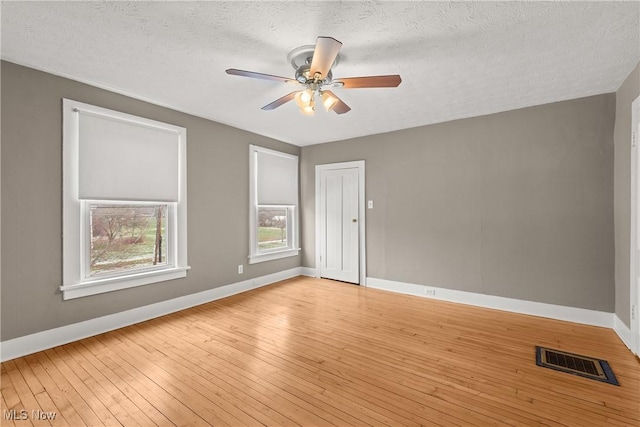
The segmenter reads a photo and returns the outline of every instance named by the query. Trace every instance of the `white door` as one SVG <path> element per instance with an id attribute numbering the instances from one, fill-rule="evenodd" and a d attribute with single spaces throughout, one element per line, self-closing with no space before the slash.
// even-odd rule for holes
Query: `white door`
<path id="1" fill-rule="evenodd" d="M 320 277 L 328 278 L 353 283 L 359 283 L 359 220 L 359 168 L 346 168 L 344 169 L 333 169 L 320 171 L 320 216 L 319 221 L 321 242 L 320 243 Z"/>

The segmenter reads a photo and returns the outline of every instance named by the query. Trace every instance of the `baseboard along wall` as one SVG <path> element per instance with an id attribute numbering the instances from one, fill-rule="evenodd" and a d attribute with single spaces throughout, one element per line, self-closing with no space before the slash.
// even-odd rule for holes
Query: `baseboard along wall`
<path id="1" fill-rule="evenodd" d="M 316 277 L 316 269 L 314 268 L 305 267 L 301 267 L 301 273 L 302 275 L 312 277 Z"/>
<path id="2" fill-rule="evenodd" d="M 56 328 L 1 342 L 0 347 L 0 361 L 5 361 L 141 322 L 264 286 L 283 280 L 303 275 L 317 278 L 316 269 L 307 267 L 298 267 L 272 274 L 153 304 L 77 323 Z M 374 278 L 367 277 L 365 286 L 377 289 L 452 302 L 518 313 L 613 329 L 627 347 L 632 348 L 633 337 L 630 329 L 613 313 L 502 297 Z"/>
<path id="3" fill-rule="evenodd" d="M 303 275 L 301 267 L 295 268 L 252 279 L 227 285 L 212 289 L 108 315 L 4 341 L 0 343 L 0 358 L 2 362 L 75 341 L 155 318 L 223 298 L 244 292 L 287 279 Z"/>
<path id="4" fill-rule="evenodd" d="M 367 287 L 446 301 L 506 311 L 590 325 L 611 328 L 613 327 L 613 313 L 523 300 L 449 289 L 367 277 Z"/>
<path id="5" fill-rule="evenodd" d="M 615 313 L 529 301 L 455 290 L 368 277 L 366 286 L 373 288 L 428 298 L 518 313 L 589 325 L 609 328 L 614 330 L 625 346 L 633 352 L 633 333 L 619 318 Z"/>
<path id="6" fill-rule="evenodd" d="M 625 325 L 623 321 L 614 313 L 613 316 L 613 329 L 625 345 L 633 352 L 633 335 L 631 329 Z"/>

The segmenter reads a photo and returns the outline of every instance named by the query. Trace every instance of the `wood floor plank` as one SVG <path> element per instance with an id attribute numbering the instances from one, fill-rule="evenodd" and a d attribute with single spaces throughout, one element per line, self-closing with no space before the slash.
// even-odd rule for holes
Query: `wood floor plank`
<path id="1" fill-rule="evenodd" d="M 227 363 L 226 369 L 237 369 L 239 373 L 243 373 L 243 369 L 242 366 L 235 366 L 234 363 L 238 363 L 239 358 L 241 358 L 240 365 L 247 362 L 242 362 L 241 353 L 233 353 L 234 349 L 225 349 L 226 344 L 222 342 L 217 342 L 215 348 L 216 355 L 228 359 L 224 361 Z M 262 377 L 267 379 L 267 381 L 264 385 L 268 387 L 274 387 L 277 393 L 279 389 L 277 386 L 278 380 L 270 377 L 264 374 L 264 369 L 269 369 L 267 364 L 260 364 L 265 361 L 255 360 L 250 362 L 251 365 L 256 375 L 263 373 Z M 184 335 L 180 331 L 179 334 Z M 259 367 L 255 367 L 259 364 Z M 279 372 L 283 373 L 285 372 L 281 371 Z"/>
<path id="2" fill-rule="evenodd" d="M 346 423 L 346 419 L 342 417 L 349 417 L 349 415 L 347 414 L 338 414 L 340 415 L 334 413 L 334 414 L 330 415 L 330 418 L 334 418 L 337 422 L 342 423 Z M 289 392 L 299 397 L 300 398 L 302 398 L 301 393 L 294 391 L 290 389 L 287 389 L 287 387 L 281 387 L 281 390 Z M 166 360 L 158 360 L 158 363 L 161 364 L 167 365 Z M 265 367 L 263 371 L 266 375 L 267 368 Z M 195 379 L 198 380 L 198 376 L 195 377 Z M 245 425 L 247 425 L 246 422 Z M 338 417 L 340 418 L 335 418 Z"/>
<path id="3" fill-rule="evenodd" d="M 82 397 L 70 383 L 67 379 L 56 367 L 45 352 L 41 352 L 27 358 L 27 360 L 35 358 L 45 371 L 50 379 L 50 385 L 58 388 L 64 397 L 75 410 L 75 411 L 82 420 L 79 424 L 90 426 L 103 426 L 104 424 L 100 419 L 87 404 Z M 74 423 L 73 419 L 67 416 L 67 420 Z M 49 387 L 46 383 L 44 387 Z"/>
<path id="4" fill-rule="evenodd" d="M 271 403 L 274 407 L 278 407 L 277 400 L 273 400 L 274 393 L 267 389 L 264 389 L 260 384 L 247 381 L 243 375 L 238 375 L 234 378 L 240 382 L 244 390 L 245 390 L 249 393 L 253 394 L 254 389 L 257 394 L 267 400 L 267 403 Z M 292 420 L 299 421 L 294 424 L 299 425 L 304 423 L 296 416 L 302 411 L 295 411 L 295 414 L 288 414 Z M 130 327 L 124 332 L 128 335 L 133 335 L 131 330 L 136 327 Z M 221 375 L 225 378 L 231 378 L 231 376 L 227 377 L 224 372 L 218 372 L 217 375 Z M 192 349 L 189 349 L 192 359 L 194 356 Z M 212 372 L 220 368 L 217 366 L 212 368 Z M 172 345 L 167 342 L 162 345 L 168 346 Z M 166 336 L 166 329 L 162 335 Z M 147 326 L 152 324 L 150 323 L 146 323 Z M 202 362 L 198 361 L 199 365 Z"/>
<path id="5" fill-rule="evenodd" d="M 21 402 L 21 406 L 16 410 L 23 411 L 27 414 L 25 419 L 21 419 L 21 422 L 16 422 L 16 425 L 36 425 L 34 426 L 51 425 L 47 421 L 31 419 L 31 411 L 41 409 L 41 406 L 37 398 L 37 396 L 32 393 L 27 383 L 24 379 L 14 360 L 11 361 L 5 362 L 7 370 L 8 376 Z M 43 393 L 41 392 L 38 396 Z"/>
<path id="6" fill-rule="evenodd" d="M 15 426 L 15 425 L 14 421 L 10 418 L 12 417 L 7 415 L 4 415 L 8 413 L 4 411 L 10 411 L 10 408 L 6 402 L 4 396 L 0 396 L 0 411 L 2 411 L 3 417 L 1 423 L 0 421 L 0 425 L 11 427 Z"/>
<path id="7" fill-rule="evenodd" d="M 1 395 L 5 406 L 2 408 L 9 410 L 14 410 L 21 405 L 20 399 L 11 381 L 8 373 L 5 364 L 1 364 L 1 372 L 0 385 Z"/>
<path id="8" fill-rule="evenodd" d="M 403 379 L 398 376 L 400 374 L 397 372 L 391 372 L 389 378 L 395 378 L 393 377 L 399 378 L 404 382 L 404 385 L 408 385 L 406 384 L 411 380 Z M 329 356 L 329 357 L 333 357 L 334 359 L 338 359 L 340 358 L 339 354 L 334 354 L 333 356 Z M 376 366 L 376 371 L 379 372 L 381 371 L 378 369 L 384 369 L 384 367 L 378 366 Z M 432 393 L 436 391 L 436 387 L 430 387 Z M 314 347 L 313 346 L 313 343 L 309 343 L 306 345 L 310 348 Z M 364 380 L 365 381 L 367 381 L 366 374 Z M 355 369 L 360 369 L 356 365 Z M 528 420 L 524 420 L 525 424 Z M 377 361 L 373 360 L 374 364 Z M 421 387 L 425 384 L 420 384 Z M 313 349 L 315 350 L 313 351 L 317 350 L 319 349 Z M 353 367 L 350 369 L 354 369 Z"/>
<path id="9" fill-rule="evenodd" d="M 174 424 L 155 407 L 148 399 L 144 392 L 139 392 L 136 388 L 137 382 L 133 379 L 123 378 L 118 365 L 110 361 L 108 357 L 102 357 L 101 349 L 104 348 L 96 344 L 95 338 L 90 338 L 81 343 L 86 350 L 99 357 L 102 364 L 100 370 L 110 377 L 111 381 L 123 394 L 128 397 L 138 410 L 144 414 L 157 426 L 170 426 Z"/>
<path id="10" fill-rule="evenodd" d="M 251 350 L 240 340 L 232 339 L 229 341 L 224 338 L 225 334 L 225 330 L 215 329 L 211 333 L 218 336 L 209 341 L 215 341 L 218 356 L 224 359 L 232 366 L 241 358 L 244 353 L 256 359 L 256 363 L 261 363 L 261 369 L 270 369 L 272 372 L 274 368 L 278 375 L 271 376 L 267 377 L 270 382 L 277 385 L 281 384 L 280 376 L 286 376 L 291 372 L 292 366 L 296 365 L 295 360 L 280 361 L 265 349 L 255 349 Z M 372 405 L 377 406 L 378 411 L 385 412 L 389 418 L 387 421 L 393 424 L 398 423 L 402 425 L 410 425 L 415 423 L 415 419 L 413 422 L 404 414 L 394 413 L 386 408 L 384 404 Z M 309 381 L 313 381 L 307 373 L 296 379 L 289 378 L 285 381 L 285 388 L 287 382 L 301 386 L 298 380 L 302 378 L 306 380 L 309 387 Z M 333 378 L 331 384 L 339 384 L 342 386 L 349 384 L 349 380 L 344 378 Z M 313 367 L 301 365 L 307 368 L 312 372 L 320 372 Z M 289 365 L 285 362 L 291 362 L 295 362 Z M 204 329 L 208 328 L 205 324 Z"/>
<path id="11" fill-rule="evenodd" d="M 640 425 L 640 364 L 611 330 L 370 289 L 327 280 L 299 277 L 49 350 L 2 364 L 1 403 L 3 411 L 58 411 L 56 420 L 2 420 L 2 425 L 202 426 L 206 425 L 355 426 L 633 426 Z M 621 385 L 617 387 L 535 366 L 534 346 L 539 345 L 608 360 Z"/>
<path id="12" fill-rule="evenodd" d="M 382 396 L 382 401 L 378 395 L 376 403 L 379 407 L 385 408 L 394 413 L 403 417 L 400 421 L 405 425 L 411 422 L 415 422 L 419 424 L 427 420 L 421 418 L 429 408 L 423 405 L 416 405 L 412 409 L 406 400 L 403 404 L 398 404 L 398 400 L 394 400 L 391 396 L 395 396 L 400 397 L 401 394 L 406 397 L 404 394 L 395 392 L 387 387 L 386 390 L 390 392 Z M 348 377 L 349 381 L 360 385 L 365 394 L 367 389 L 379 387 L 385 389 L 382 385 L 386 380 L 380 376 L 381 372 L 377 370 L 375 377 L 367 376 L 359 377 L 351 367 L 341 365 L 330 368 L 330 363 L 327 363 L 323 365 L 324 374 L 333 374 L 335 379 L 342 377 Z M 261 356 L 268 358 L 274 355 L 268 352 L 273 350 L 268 342 L 261 345 L 266 352 Z M 483 418 L 474 421 L 477 423 L 481 422 L 487 425 L 492 423 L 492 419 Z M 315 356 L 307 352 L 304 356 L 307 360 L 311 360 Z M 225 335 L 225 330 L 217 330 L 216 335 Z M 246 351 L 252 351 L 252 345 L 245 345 Z M 276 359 L 272 359 L 274 364 L 280 366 L 280 362 Z M 328 359 L 324 354 L 321 363 Z M 431 424 L 436 420 L 430 420 Z M 286 369 L 285 365 L 280 368 Z M 277 358 L 277 351 L 275 351 L 275 355 Z M 306 351 L 304 348 L 300 351 Z M 429 398 L 429 395 L 423 397 Z M 441 418 L 443 414 L 439 414 Z"/>
<path id="13" fill-rule="evenodd" d="M 40 363 L 40 354 L 23 357 L 23 358 L 15 360 L 26 379 L 25 371 L 27 371 L 27 364 L 36 380 L 41 385 L 42 391 L 47 393 L 55 407 L 49 411 L 54 418 L 51 424 L 55 425 L 58 423 L 62 424 L 83 425 L 88 424 L 78 413 L 64 391 L 60 388 L 64 387 L 64 382 L 57 382 L 52 379 L 46 369 Z M 24 361 L 28 363 L 20 363 Z M 59 419 L 64 417 L 64 420 Z"/>
<path id="14" fill-rule="evenodd" d="M 136 341 L 140 343 L 144 341 L 161 347 L 164 357 L 155 361 L 158 365 L 177 367 L 193 381 L 208 391 L 224 398 L 229 402 L 236 405 L 240 409 L 246 411 L 247 408 L 251 408 L 250 414 L 264 425 L 277 425 L 290 426 L 297 425 L 290 420 L 253 398 L 246 388 L 239 386 L 234 382 L 229 383 L 215 374 L 219 366 L 209 371 L 204 369 L 201 361 L 190 349 L 183 351 L 164 341 L 159 343 L 150 339 L 144 339 L 137 336 Z M 105 346 L 100 352 L 109 352 L 109 348 Z"/>
<path id="15" fill-rule="evenodd" d="M 43 352 L 57 369 L 63 377 L 67 380 L 69 384 L 82 398 L 93 413 L 107 426 L 115 426 L 120 424 L 114 416 L 98 397 L 95 389 L 89 388 L 91 384 L 80 379 L 73 368 L 74 364 L 63 349 L 59 347 Z"/>
<path id="16" fill-rule="evenodd" d="M 303 424 L 324 425 L 341 425 L 339 419 L 335 419 L 335 414 L 321 414 L 329 418 L 334 418 L 337 423 L 333 424 L 322 416 L 314 412 L 313 409 L 306 405 L 304 401 L 295 395 L 285 393 L 281 390 L 276 388 L 271 388 L 272 391 L 288 399 L 296 401 L 297 406 L 296 410 L 304 415 L 304 419 Z M 261 385 L 265 386 L 266 382 L 263 377 L 259 376 L 257 373 L 251 376 L 253 380 Z M 260 372 L 264 374 L 264 371 Z M 299 410 L 301 409 L 305 412 Z"/>
<path id="17" fill-rule="evenodd" d="M 342 426 L 351 419 L 351 425 L 378 425 L 382 424 L 397 425 L 393 421 L 376 413 L 372 413 L 362 406 L 357 405 L 345 399 L 336 399 L 326 398 L 326 389 L 319 387 L 312 387 L 311 382 L 302 383 L 297 378 L 290 380 L 286 379 L 280 380 L 276 377 L 267 378 L 267 387 L 281 390 L 286 393 L 307 399 L 307 403 L 311 403 L 315 406 L 322 402 L 335 407 L 334 411 L 340 416 Z M 233 364 L 238 362 L 256 364 L 262 361 L 248 361 L 228 347 L 223 343 L 216 347 L 215 356 L 196 346 L 188 350 L 191 355 L 196 351 L 200 351 L 207 355 L 207 360 L 199 360 L 197 364 L 210 368 L 212 372 L 223 370 L 227 372 L 236 370 L 241 375 L 243 369 Z M 286 370 L 278 370 L 277 376 L 288 376 Z M 178 331 L 173 335 L 164 335 L 177 338 L 185 336 Z M 261 365 L 259 371 L 263 373 L 263 378 L 268 365 Z M 357 419 L 353 419 L 352 411 L 357 408 Z M 186 346 L 191 343 L 183 342 L 181 346 Z M 282 410 L 282 404 L 277 406 Z M 322 413 L 325 409 L 320 408 Z M 295 383 L 294 387 L 289 385 Z M 373 418 L 368 415 L 373 414 Z M 211 359 L 215 358 L 215 362 Z"/>
<path id="18" fill-rule="evenodd" d="M 503 359 L 492 356 L 487 359 L 493 358 L 497 360 L 497 362 L 494 362 L 496 368 L 513 366 L 515 372 L 515 368 L 520 368 L 521 372 L 523 369 L 534 370 L 539 370 L 539 368 L 535 366 L 522 366 L 521 362 L 512 362 L 513 357 L 505 358 Z M 442 358 L 451 356 L 451 353 L 454 353 L 458 350 L 447 345 L 447 348 L 443 348 L 439 350 L 441 352 L 437 356 Z M 450 363 L 455 363 L 460 360 L 464 360 L 466 358 L 470 360 L 472 356 L 464 354 L 465 346 L 462 346 L 460 353 L 457 357 L 450 359 Z M 609 394 L 615 397 L 618 392 L 617 388 L 616 390 L 607 390 Z M 591 330 L 598 331 L 603 329 L 601 328 L 585 327 Z M 588 384 L 593 384 L 589 380 L 585 380 L 581 378 L 577 380 L 584 381 Z M 553 376 L 557 375 L 557 373 L 552 371 L 545 371 Z M 394 346 L 399 344 L 396 339 L 393 344 Z M 521 317 L 527 318 L 531 319 L 531 316 L 520 316 Z M 626 349 L 627 353 L 625 355 L 629 361 L 629 355 Z M 620 402 L 625 402 L 625 400 L 621 398 Z M 526 348 L 529 352 L 532 351 L 530 348 Z M 612 330 L 606 332 L 613 334 Z M 483 359 L 488 357 L 480 355 Z M 516 315 L 509 313 L 512 316 L 518 316 L 520 315 Z M 584 328 L 586 328 L 582 325 L 576 325 Z M 556 322 L 563 324 L 567 322 Z M 428 345 L 433 345 L 430 341 Z M 564 383 L 562 380 L 558 383 Z M 485 309 L 477 309 L 480 310 L 487 310 Z M 404 349 L 408 351 L 411 349 Z M 546 319 L 540 319 L 543 320 L 548 320 Z"/>
<path id="19" fill-rule="evenodd" d="M 231 410 L 229 405 L 222 405 L 209 399 L 201 393 L 199 388 L 188 380 L 184 375 L 175 373 L 175 364 L 166 370 L 155 362 L 160 351 L 144 352 L 138 342 L 131 342 L 126 345 L 115 342 L 115 349 L 121 351 L 134 365 L 139 366 L 139 370 L 146 375 L 153 378 L 166 391 L 177 399 L 187 403 L 187 406 L 197 413 L 206 421 L 215 425 L 255 425 L 256 420 L 245 414 L 241 415 L 240 412 Z"/>
<path id="20" fill-rule="evenodd" d="M 325 344 L 330 338 L 331 337 L 325 337 L 325 342 L 324 340 Z M 238 317 L 237 312 L 236 315 L 233 316 L 234 319 L 237 319 Z M 271 337 L 274 334 L 270 334 Z M 358 358 L 361 359 L 362 359 L 362 357 Z M 526 421 L 527 420 L 523 421 L 526 422 Z"/>
<path id="21" fill-rule="evenodd" d="M 108 409 L 120 425 L 139 425 L 140 423 L 136 420 L 135 415 L 130 414 L 127 409 L 126 397 L 119 392 L 113 386 L 83 355 L 79 350 L 80 345 L 77 343 L 72 343 L 61 347 L 61 351 L 65 353 L 66 362 L 74 371 L 86 386 L 87 390 L 94 395 L 97 400 Z"/>
<path id="22" fill-rule="evenodd" d="M 114 373 L 140 395 L 144 396 L 147 401 L 172 424 L 180 426 L 201 426 L 207 424 L 199 415 L 192 411 L 184 404 L 173 396 L 168 393 L 153 380 L 139 370 L 125 358 L 122 355 L 111 350 L 111 341 L 107 347 L 101 340 L 100 343 L 103 346 L 94 345 L 90 346 L 100 353 L 99 359 L 104 363 L 112 367 Z M 94 341 L 98 340 L 104 336 L 90 338 Z M 164 425 L 164 421 L 158 420 L 157 425 Z"/>

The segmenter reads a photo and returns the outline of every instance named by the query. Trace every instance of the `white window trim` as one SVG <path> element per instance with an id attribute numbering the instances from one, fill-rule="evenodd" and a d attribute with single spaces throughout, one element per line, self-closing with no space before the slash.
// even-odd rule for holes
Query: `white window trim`
<path id="1" fill-rule="evenodd" d="M 294 159 L 298 162 L 299 160 L 298 156 L 285 153 L 269 149 L 254 145 L 250 145 L 249 155 L 250 175 L 250 216 L 249 220 L 250 244 L 249 264 L 254 264 L 289 257 L 296 256 L 300 253 L 299 242 L 299 171 L 296 175 L 295 192 L 296 190 L 296 204 L 293 208 L 292 219 L 292 223 L 287 226 L 291 231 L 292 244 L 285 249 L 259 253 L 257 251 L 258 205 L 257 188 L 256 159 L 255 152 L 262 152 Z M 292 207 L 288 205 L 285 207 Z"/>
<path id="2" fill-rule="evenodd" d="M 640 203 L 640 190 L 638 174 L 640 173 L 640 149 L 638 148 L 640 143 L 640 97 L 637 97 L 632 103 L 631 123 L 632 127 L 630 135 L 631 139 L 631 204 L 630 215 L 631 219 L 630 230 L 630 308 L 630 332 L 631 338 L 627 344 L 636 355 L 640 355 L 640 317 L 639 313 L 640 307 L 640 285 L 638 280 L 640 265 L 638 258 L 638 254 L 640 250 L 640 214 L 638 210 Z"/>
<path id="3" fill-rule="evenodd" d="M 187 198 L 186 165 L 186 132 L 185 128 L 110 110 L 71 100 L 64 98 L 63 103 L 63 282 L 60 289 L 65 300 L 186 277 L 189 267 L 187 263 Z M 79 128 L 78 111 L 86 112 L 115 118 L 136 123 L 145 126 L 155 127 L 176 132 L 179 138 L 179 199 L 175 207 L 175 219 L 172 224 L 174 257 L 172 266 L 165 266 L 150 270 L 125 272 L 121 275 L 86 279 L 83 276 L 86 245 L 82 242 L 88 238 L 83 204 L 88 204 L 80 199 L 78 194 L 79 174 L 78 168 L 79 156 Z M 139 202 L 131 201 L 133 205 Z"/>

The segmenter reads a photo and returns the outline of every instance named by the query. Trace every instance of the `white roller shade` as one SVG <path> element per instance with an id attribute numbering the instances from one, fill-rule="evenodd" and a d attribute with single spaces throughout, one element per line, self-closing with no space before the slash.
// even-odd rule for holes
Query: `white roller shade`
<path id="1" fill-rule="evenodd" d="M 256 150 L 257 158 L 256 166 L 257 170 L 257 200 L 259 205 L 297 205 L 298 177 L 298 160 L 297 156 L 283 154 L 276 154 L 275 152 Z"/>
<path id="2" fill-rule="evenodd" d="M 163 129 L 144 124 L 119 120 L 115 118 L 79 111 L 79 179 L 79 199 L 150 201 L 163 201 L 176 202 L 179 198 L 179 150 L 180 134 L 170 129 Z"/>

